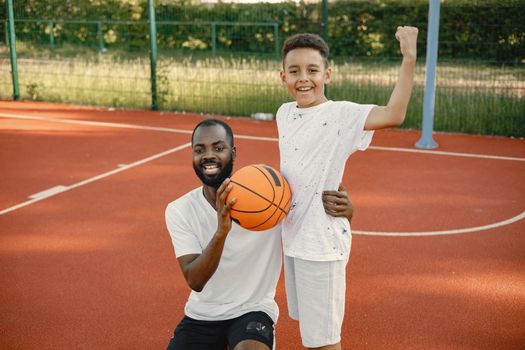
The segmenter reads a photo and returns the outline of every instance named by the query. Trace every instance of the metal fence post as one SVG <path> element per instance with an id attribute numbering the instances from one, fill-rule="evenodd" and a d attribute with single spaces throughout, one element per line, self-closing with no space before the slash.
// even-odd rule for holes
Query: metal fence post
<path id="1" fill-rule="evenodd" d="M 49 41 L 50 39 L 50 47 L 51 51 L 54 51 L 55 47 L 54 28 L 54 21 L 50 20 L 48 23 L 48 24 L 50 28 Z"/>
<path id="2" fill-rule="evenodd" d="M 280 44 L 279 29 L 279 25 L 278 23 L 274 23 L 274 32 L 275 50 L 275 57 L 276 61 L 279 61 L 280 59 Z"/>
<path id="3" fill-rule="evenodd" d="M 8 22 L 6 19 L 4 22 L 5 38 L 5 43 L 8 48 L 9 45 L 9 37 Z"/>
<path id="4" fill-rule="evenodd" d="M 322 29 L 322 36 L 325 41 L 329 40 L 328 39 L 328 0 L 323 0 L 322 3 L 322 25 L 321 23 Z"/>
<path id="5" fill-rule="evenodd" d="M 14 21 L 13 0 L 7 0 L 6 3 L 8 15 L 9 40 L 9 44 L 11 67 L 13 87 L 13 99 L 16 101 L 20 99 L 19 89 L 18 74 L 17 66 L 16 43 L 15 30 Z"/>
<path id="6" fill-rule="evenodd" d="M 216 57 L 216 50 L 217 38 L 216 27 L 216 23 L 214 22 L 211 23 L 212 27 L 212 57 Z"/>
<path id="7" fill-rule="evenodd" d="M 149 24 L 150 48 L 151 85 L 151 100 L 152 98 L 151 109 L 154 110 L 158 110 L 156 78 L 157 50 L 156 33 L 155 10 L 153 0 L 148 0 Z"/>
<path id="8" fill-rule="evenodd" d="M 104 43 L 104 39 L 102 29 L 102 25 L 101 21 L 97 21 L 97 33 L 99 46 L 99 50 L 100 52 L 104 52 L 105 50 Z"/>
<path id="9" fill-rule="evenodd" d="M 438 51 L 439 24 L 440 0 L 430 0 L 429 5 L 429 16 L 427 42 L 426 63 L 426 79 L 424 95 L 422 129 L 422 137 L 415 143 L 416 148 L 424 148 L 428 149 L 437 148 L 438 144 L 432 138 L 434 118 L 435 98 L 435 80 Z"/>
<path id="10" fill-rule="evenodd" d="M 322 0 L 322 25 L 321 23 L 322 31 L 322 36 L 324 40 L 324 41 L 328 43 L 328 15 L 329 17 L 328 8 L 328 0 Z M 325 96 L 328 96 L 328 85 L 325 84 L 324 89 Z"/>

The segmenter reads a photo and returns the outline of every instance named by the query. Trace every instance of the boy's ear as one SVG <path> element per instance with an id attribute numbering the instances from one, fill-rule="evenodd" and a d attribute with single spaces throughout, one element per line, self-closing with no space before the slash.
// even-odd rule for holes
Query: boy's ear
<path id="1" fill-rule="evenodd" d="M 283 83 L 287 82 L 286 81 L 285 79 L 286 79 L 284 70 L 281 70 L 280 73 L 280 78 Z"/>
<path id="2" fill-rule="evenodd" d="M 332 72 L 331 68 L 330 67 L 325 70 L 325 84 L 329 84 L 331 82 Z"/>

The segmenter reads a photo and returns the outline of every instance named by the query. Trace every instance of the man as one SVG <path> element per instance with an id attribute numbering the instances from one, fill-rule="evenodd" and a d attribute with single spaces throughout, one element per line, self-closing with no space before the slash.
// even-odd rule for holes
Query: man
<path id="1" fill-rule="evenodd" d="M 275 291 L 281 270 L 282 256 L 280 225 L 266 231 L 249 231 L 232 222 L 229 212 L 236 199 L 225 200 L 231 188 L 229 177 L 232 173 L 236 152 L 231 128 L 224 122 L 214 119 L 207 119 L 198 124 L 194 129 L 192 137 L 193 167 L 203 185 L 191 191 L 168 205 L 166 211 L 166 222 L 183 275 L 192 290 L 185 306 L 185 316 L 178 325 L 168 346 L 168 350 L 226 350 L 266 350 L 274 348 L 274 326 L 278 317 L 278 307 L 275 301 Z M 351 217 L 353 208 L 343 187 L 338 191 L 326 192 L 323 198 L 328 215 Z"/>

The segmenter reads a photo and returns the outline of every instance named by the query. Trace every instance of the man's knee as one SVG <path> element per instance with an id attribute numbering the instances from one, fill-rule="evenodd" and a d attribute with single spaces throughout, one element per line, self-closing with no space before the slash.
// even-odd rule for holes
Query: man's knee
<path id="1" fill-rule="evenodd" d="M 271 350 L 267 345 L 261 342 L 254 340 L 248 339 L 250 340 L 244 340 L 237 344 L 233 350 Z"/>

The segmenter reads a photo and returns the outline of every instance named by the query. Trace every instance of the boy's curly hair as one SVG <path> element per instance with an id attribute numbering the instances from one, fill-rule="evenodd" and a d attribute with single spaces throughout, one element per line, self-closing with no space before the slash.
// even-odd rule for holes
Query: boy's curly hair
<path id="1" fill-rule="evenodd" d="M 308 33 L 299 33 L 301 34 L 296 34 L 288 38 L 285 42 L 282 49 L 282 53 L 283 65 L 287 54 L 291 51 L 298 48 L 310 48 L 318 51 L 321 55 L 324 61 L 325 67 L 328 67 L 328 62 L 329 48 L 323 38 L 316 34 Z"/>

